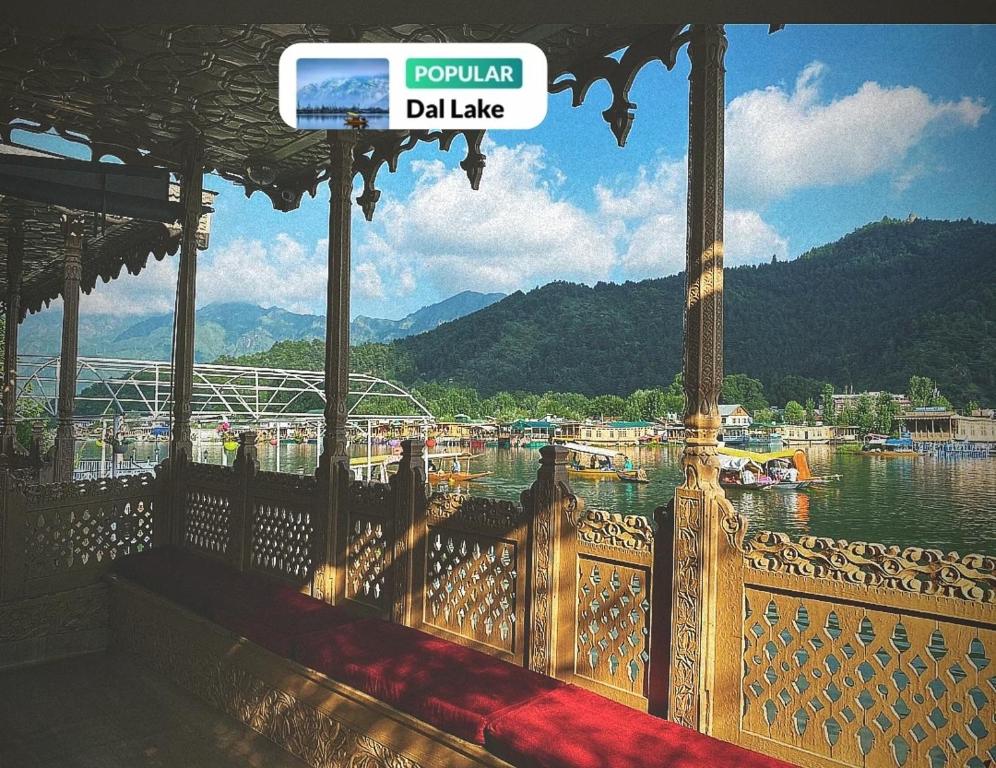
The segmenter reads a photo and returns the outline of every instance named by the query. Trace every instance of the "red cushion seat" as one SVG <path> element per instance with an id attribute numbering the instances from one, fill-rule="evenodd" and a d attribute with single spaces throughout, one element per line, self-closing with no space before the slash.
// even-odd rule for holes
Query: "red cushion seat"
<path id="1" fill-rule="evenodd" d="M 702 768 L 790 768 L 789 764 L 704 735 L 687 728 L 635 710 L 572 685 L 566 685 L 492 718 L 485 729 L 485 746 L 494 754 L 520 768 Z"/>
<path id="2" fill-rule="evenodd" d="M 404 626 L 369 619 L 299 639 L 297 660 L 341 682 L 363 691 L 451 734 L 479 744 L 484 744 L 484 726 L 488 719 L 507 708 L 564 684 L 470 649 Z"/>
<path id="3" fill-rule="evenodd" d="M 356 617 L 341 607 L 335 607 L 296 590 L 291 586 L 278 584 L 261 579 L 247 578 L 240 594 L 226 604 L 216 608 L 213 619 L 219 624 L 282 656 L 289 657 L 293 655 L 296 641 L 300 636 L 310 634 L 356 621 Z"/>
<path id="4" fill-rule="evenodd" d="M 157 547 L 119 559 L 114 566 L 118 574 L 168 598 L 205 617 L 213 618 L 217 608 L 236 599 L 244 587 L 237 571 L 223 562 L 173 547 Z"/>

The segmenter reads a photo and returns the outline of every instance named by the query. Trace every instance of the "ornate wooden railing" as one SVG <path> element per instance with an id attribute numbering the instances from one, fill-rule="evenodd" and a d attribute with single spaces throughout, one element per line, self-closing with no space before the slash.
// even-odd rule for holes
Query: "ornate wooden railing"
<path id="1" fill-rule="evenodd" d="M 719 735 L 744 745 L 807 766 L 905 766 L 938 765 L 983 766 L 996 759 L 996 670 L 991 663 L 996 644 L 996 558 L 947 554 L 935 550 L 891 547 L 810 537 L 793 541 L 783 533 L 760 532 L 744 544 L 742 582 L 721 585 L 722 599 L 743 607 L 743 657 L 717 659 L 720 678 L 734 669 L 740 685 L 719 699 L 720 720 L 734 724 Z"/>
<path id="2" fill-rule="evenodd" d="M 340 579 L 337 600 L 365 613 L 386 618 L 391 614 L 393 584 L 387 580 L 393 561 L 393 545 L 395 540 L 394 507 L 394 490 L 390 484 L 372 482 L 352 481 L 347 488 L 345 505 L 338 526 L 338 538 L 341 554 Z"/>
<path id="3" fill-rule="evenodd" d="M 94 584 L 115 556 L 169 542 L 307 589 L 319 562 L 333 563 L 331 600 L 359 611 L 403 623 L 554 676 L 638 708 L 663 713 L 680 680 L 674 671 L 706 636 L 685 633 L 682 601 L 689 598 L 675 578 L 690 550 L 684 519 L 670 508 L 659 510 L 657 528 L 644 518 L 585 509 L 568 484 L 563 448 L 545 447 L 536 480 L 518 503 L 455 493 L 426 494 L 421 443 L 408 442 L 398 471 L 389 484 L 351 482 L 343 486 L 340 518 L 327 527 L 328 499 L 316 478 L 259 471 L 248 435 L 233 467 L 163 465 L 157 475 L 41 486 L 2 471 L 3 514 L 0 518 L 0 598 L 9 607 L 18 600 Z M 745 520 L 729 509 L 713 541 L 699 540 L 701 555 L 722 564 L 714 579 L 717 604 L 712 655 L 696 650 L 713 735 L 805 766 L 983 765 L 996 758 L 996 558 L 805 537 L 793 542 L 785 534 L 762 532 L 744 541 Z"/>
<path id="4" fill-rule="evenodd" d="M 94 583 L 117 557 L 146 548 L 152 544 L 156 489 L 152 475 L 57 484 L 39 484 L 20 480 L 14 475 L 0 472 L 0 491 L 3 513 L 0 517 L 0 600 L 12 600 L 68 590 Z"/>
<path id="5" fill-rule="evenodd" d="M 413 612 L 413 625 L 520 664 L 526 663 L 526 619 L 529 534 L 530 528 L 526 510 L 514 502 L 449 493 L 436 493 L 429 498 L 424 513 L 417 518 L 413 569 L 419 596 Z"/>
<path id="6" fill-rule="evenodd" d="M 570 681 L 635 707 L 646 710 L 649 683 L 650 633 L 654 597 L 653 566 L 654 534 L 649 519 L 639 516 L 628 516 L 592 509 L 581 516 L 577 524 L 575 644 Z"/>

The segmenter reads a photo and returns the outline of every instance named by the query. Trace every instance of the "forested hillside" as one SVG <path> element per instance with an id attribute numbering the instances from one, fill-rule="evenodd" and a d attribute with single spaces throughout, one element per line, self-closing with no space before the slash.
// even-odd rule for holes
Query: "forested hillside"
<path id="1" fill-rule="evenodd" d="M 727 270 L 725 283 L 726 371 L 746 374 L 763 382 L 768 401 L 774 404 L 819 397 L 823 381 L 837 388 L 903 390 L 912 375 L 930 376 L 957 406 L 972 401 L 996 404 L 996 225 L 968 221 L 886 220 L 865 226 L 832 244 L 816 248 L 795 260 Z M 679 275 L 661 279 L 593 286 L 555 282 L 527 293 L 518 292 L 469 316 L 388 345 L 362 345 L 354 349 L 353 370 L 374 372 L 407 383 L 436 382 L 473 387 L 485 396 L 501 391 L 569 392 L 624 395 L 643 388 L 666 387 L 680 369 L 684 276 Z M 249 364 L 321 368 L 321 345 L 289 342 L 244 359 Z"/>

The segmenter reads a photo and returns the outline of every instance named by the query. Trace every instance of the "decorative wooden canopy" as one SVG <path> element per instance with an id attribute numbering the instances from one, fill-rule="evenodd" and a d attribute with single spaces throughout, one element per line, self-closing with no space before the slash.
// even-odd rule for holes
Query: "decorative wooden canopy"
<path id="1" fill-rule="evenodd" d="M 293 43 L 339 41 L 388 42 L 533 42 L 548 56 L 551 93 L 571 89 L 577 106 L 592 83 L 605 78 L 613 90 L 613 104 L 603 113 L 621 145 L 625 140 L 635 107 L 626 96 L 637 70 L 655 58 L 670 68 L 685 37 L 684 25 L 418 25 L 336 27 L 280 24 L 243 26 L 135 26 L 116 28 L 0 27 L 0 140 L 10 143 L 13 130 L 50 131 L 89 146 L 94 159 L 110 155 L 129 163 L 161 165 L 179 173 L 186 144 L 196 142 L 203 153 L 205 167 L 244 187 L 247 195 L 262 190 L 279 210 L 296 209 L 305 191 L 314 196 L 320 183 L 327 179 L 330 162 L 323 132 L 302 132 L 287 127 L 278 115 L 278 64 L 281 51 Z M 483 131 L 362 131 L 355 149 L 353 172 L 364 178 L 364 189 L 358 201 L 369 219 L 380 195 L 373 182 L 381 165 L 395 171 L 399 155 L 422 142 L 437 142 L 444 151 L 462 133 L 468 148 L 461 165 L 476 190 L 486 160 L 480 149 Z M 629 48 L 619 62 L 607 55 L 624 47 Z"/>
<path id="2" fill-rule="evenodd" d="M 11 239 L 5 234 L 20 226 L 23 233 L 23 272 L 21 294 L 21 313 L 38 311 L 60 295 L 63 287 L 63 255 L 64 249 L 63 218 L 71 213 L 55 206 L 24 202 L 7 197 L 0 199 L 0 230 L 5 236 L 0 238 L 0 298 L 7 293 L 7 264 Z M 175 254 L 179 244 L 179 229 L 160 223 L 108 217 L 105 224 L 99 214 L 71 212 L 84 217 L 85 246 L 82 264 L 81 289 L 88 294 L 100 279 L 106 282 L 116 278 L 124 267 L 130 274 L 138 274 L 146 265 L 150 255 L 160 260 L 168 254 Z"/>
<path id="3" fill-rule="evenodd" d="M 83 243 L 81 290 L 88 294 L 100 279 L 106 282 L 117 278 L 123 269 L 136 276 L 146 265 L 150 256 L 158 260 L 176 253 L 180 243 L 181 225 L 76 210 L 57 205 L 30 201 L 0 193 L 0 305 L 4 305 L 8 290 L 9 271 L 8 266 L 12 248 L 21 251 L 20 314 L 38 311 L 60 295 L 63 289 L 64 226 L 68 218 L 82 218 Z M 209 213 L 200 217 L 198 234 L 199 248 L 207 247 L 211 217 Z M 40 153 L 9 147 L 0 147 L 0 152 L 13 151 L 20 155 L 44 156 Z M 179 184 L 171 183 L 168 194 L 172 200 L 179 201 Z M 209 211 L 216 193 L 204 192 L 203 204 Z"/>

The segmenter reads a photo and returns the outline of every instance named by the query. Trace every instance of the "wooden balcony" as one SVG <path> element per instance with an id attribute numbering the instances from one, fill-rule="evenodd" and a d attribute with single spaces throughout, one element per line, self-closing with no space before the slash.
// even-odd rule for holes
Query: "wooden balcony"
<path id="1" fill-rule="evenodd" d="M 268 749 L 222 713 L 270 739 L 310 766 L 348 764 L 323 752 L 333 729 L 351 728 L 347 753 L 366 756 L 370 736 L 402 764 L 511 765 L 477 743 L 411 714 L 423 704 L 385 701 L 321 672 L 304 624 L 264 632 L 238 619 L 240 592 L 213 594 L 240 573 L 262 594 L 272 587 L 317 596 L 359 622 L 375 620 L 372 638 L 402 624 L 455 649 L 452 675 L 465 659 L 497 658 L 508 675 L 536 673 L 599 695 L 593 708 L 609 718 L 613 707 L 631 708 L 634 729 L 652 712 L 667 715 L 684 673 L 673 664 L 685 642 L 715 643 L 711 707 L 715 737 L 800 765 L 917 765 L 943 757 L 982 765 L 992 757 L 993 682 L 989 665 L 996 638 L 996 565 L 992 558 L 954 555 L 761 532 L 745 543 L 729 520 L 717 546 L 727 550 L 718 589 L 719 622 L 736 631 L 695 639 L 683 633 L 673 570 L 689 555 L 670 508 L 661 508 L 655 522 L 585 508 L 566 482 L 563 448 L 546 447 L 536 481 L 517 503 L 457 494 L 425 494 L 420 442 L 407 441 L 399 472 L 389 484 L 350 482 L 337 520 L 328 520 L 324 492 L 314 478 L 258 471 L 252 434 L 246 434 L 235 466 L 161 466 L 159 477 L 182 478 L 176 486 L 151 476 L 41 486 L 4 474 L 0 641 L 0 686 L 8 703 L 25 681 L 38 680 L 25 711 L 4 709 L 5 728 L 15 735 L 4 758 L 40 748 L 24 720 L 61 678 L 107 691 L 107 704 L 93 709 L 93 729 L 123 728 L 119 754 L 131 754 L 130 724 L 143 722 L 142 707 L 114 708 L 138 689 L 154 688 L 169 712 L 191 695 L 215 708 L 204 720 L 227 737 L 213 740 L 202 728 L 186 735 L 204 760 L 248 764 Z M 180 572 L 157 589 L 128 570 L 113 576 L 117 561 L 159 549 L 180 552 L 207 575 L 194 582 Z M 164 721 L 146 738 L 162 745 L 184 719 Z M 61 743 L 79 737 L 79 748 L 102 754 L 103 745 L 67 730 Z M 87 663 L 58 660 L 89 653 Z"/>

